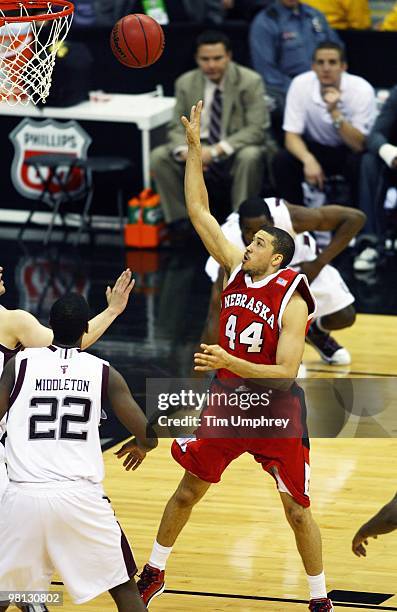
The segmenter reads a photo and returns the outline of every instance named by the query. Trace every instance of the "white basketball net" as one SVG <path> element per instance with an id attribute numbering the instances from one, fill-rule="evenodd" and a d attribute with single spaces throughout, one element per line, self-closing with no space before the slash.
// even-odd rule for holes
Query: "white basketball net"
<path id="1" fill-rule="evenodd" d="M 26 22 L 6 22 L 0 29 L 0 103 L 6 101 L 9 105 L 34 103 L 45 102 L 50 90 L 53 70 L 56 58 L 57 51 L 60 45 L 67 35 L 73 18 L 73 14 L 64 14 L 66 10 L 60 10 L 56 3 L 48 2 L 45 10 L 40 9 L 40 15 L 57 14 L 56 18 L 49 20 L 34 20 Z M 30 9 L 22 3 L 18 3 L 21 17 L 31 16 Z M 7 10 L 0 8 L 0 17 L 7 19 Z"/>

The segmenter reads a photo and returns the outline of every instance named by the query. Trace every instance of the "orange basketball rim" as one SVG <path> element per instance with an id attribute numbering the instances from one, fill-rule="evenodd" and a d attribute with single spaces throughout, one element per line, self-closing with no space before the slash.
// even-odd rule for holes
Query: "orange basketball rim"
<path id="1" fill-rule="evenodd" d="M 72 21 L 74 9 L 73 3 L 68 0 L 22 0 L 18 2 L 9 0 L 0 0 L 0 100 L 9 104 L 45 102 L 50 90 L 52 74 L 55 63 L 57 50 L 67 35 Z"/>

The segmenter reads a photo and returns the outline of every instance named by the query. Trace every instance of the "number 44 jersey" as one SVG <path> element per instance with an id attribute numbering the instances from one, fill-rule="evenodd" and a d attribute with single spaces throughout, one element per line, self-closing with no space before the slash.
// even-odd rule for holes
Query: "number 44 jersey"
<path id="1" fill-rule="evenodd" d="M 229 353 L 237 357 L 254 363 L 272 365 L 276 364 L 277 345 L 282 326 L 282 317 L 285 309 L 294 292 L 298 292 L 306 302 L 308 306 L 308 322 L 312 317 L 315 311 L 315 301 L 311 293 L 305 276 L 288 268 L 284 268 L 260 281 L 253 282 L 250 276 L 244 273 L 239 266 L 232 274 L 227 285 L 222 293 L 219 345 Z M 225 369 L 220 369 L 218 373 L 218 378 L 238 378 L 233 373 Z"/>
<path id="2" fill-rule="evenodd" d="M 10 397 L 10 405 L 7 422 L 6 459 L 10 481 L 29 483 L 47 483 L 55 481 L 86 480 L 99 484 L 103 479 L 104 471 L 99 432 L 102 402 L 106 396 L 109 371 L 108 363 L 77 348 L 68 349 L 51 346 L 44 348 L 25 349 L 15 357 L 15 384 Z"/>

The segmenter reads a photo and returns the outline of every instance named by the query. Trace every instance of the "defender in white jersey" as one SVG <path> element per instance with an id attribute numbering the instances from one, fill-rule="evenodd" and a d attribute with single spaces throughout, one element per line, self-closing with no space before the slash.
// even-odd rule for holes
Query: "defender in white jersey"
<path id="1" fill-rule="evenodd" d="M 147 438 L 148 421 L 133 399 L 123 378 L 105 361 L 81 351 L 81 340 L 88 327 L 88 303 L 79 294 L 69 294 L 56 302 L 51 309 L 50 323 L 54 333 L 54 344 L 45 348 L 26 349 L 7 363 L 0 381 L 0 419 L 8 412 L 7 424 L 6 457 L 10 482 L 0 505 L 0 591 L 21 591 L 48 590 L 53 572 L 59 573 L 75 603 L 85 603 L 108 589 L 121 612 L 141 612 L 146 609 L 141 600 L 134 579 L 136 566 L 129 546 L 102 488 L 104 469 L 98 428 L 103 400 L 108 397 L 119 420 L 136 438 L 119 455 L 127 454 L 126 469 L 138 467 L 148 451 L 157 445 L 156 437 Z"/>
<path id="2" fill-rule="evenodd" d="M 40 324 L 34 316 L 22 310 L 9 310 L 0 305 L 0 376 L 8 360 L 18 353 L 22 347 L 39 347 L 48 346 L 53 341 L 53 334 L 52 330 Z M 130 293 L 135 283 L 131 278 L 131 271 L 127 268 L 118 278 L 113 288 L 107 287 L 106 296 L 109 305 L 104 311 L 89 321 L 89 330 L 83 337 L 82 348 L 87 348 L 97 340 L 106 330 L 116 317 L 123 312 L 127 304 Z M 5 418 L 0 423 L 0 500 L 8 484 L 8 479 L 4 456 L 4 446 L 1 441 L 5 433 Z M 4 268 L 0 267 L 0 297 L 4 294 L 6 290 L 2 276 Z"/>
<path id="3" fill-rule="evenodd" d="M 350 353 L 330 336 L 330 331 L 350 327 L 355 321 L 354 297 L 344 282 L 338 270 L 329 264 L 340 253 L 346 248 L 352 238 L 359 232 L 365 221 L 365 216 L 361 211 L 343 206 L 329 205 L 316 209 L 312 209 L 290 204 L 278 198 L 257 198 L 247 199 L 240 207 L 239 212 L 230 214 L 225 223 L 221 226 L 224 234 L 232 243 L 243 249 L 251 242 L 256 232 L 264 225 L 273 225 L 288 232 L 295 239 L 295 254 L 290 266 L 305 273 L 310 283 L 310 287 L 317 302 L 316 320 L 311 326 L 307 339 L 319 353 L 324 362 L 333 365 L 348 365 L 351 361 Z M 205 270 L 214 283 L 204 337 L 211 344 L 218 336 L 219 307 L 223 276 L 219 265 L 211 256 L 207 262 Z M 320 252 L 310 231 L 330 231 L 334 232 L 331 242 L 324 250 Z"/>

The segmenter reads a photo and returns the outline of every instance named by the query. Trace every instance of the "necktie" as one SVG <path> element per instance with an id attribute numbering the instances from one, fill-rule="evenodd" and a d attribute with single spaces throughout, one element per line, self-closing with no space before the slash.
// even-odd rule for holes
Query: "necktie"
<path id="1" fill-rule="evenodd" d="M 217 87 L 214 93 L 210 111 L 209 136 L 208 140 L 209 144 L 214 144 L 218 143 L 221 139 L 222 110 L 223 104 L 222 93 L 220 89 Z"/>

